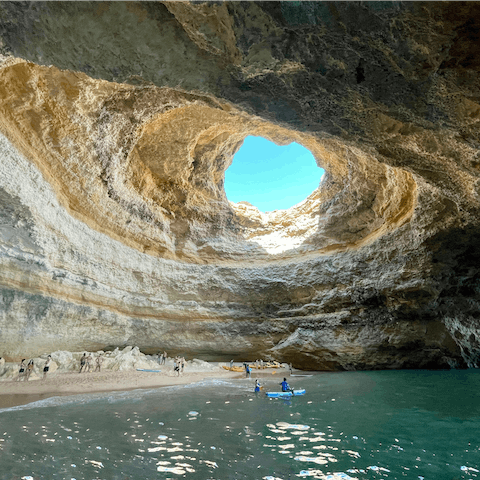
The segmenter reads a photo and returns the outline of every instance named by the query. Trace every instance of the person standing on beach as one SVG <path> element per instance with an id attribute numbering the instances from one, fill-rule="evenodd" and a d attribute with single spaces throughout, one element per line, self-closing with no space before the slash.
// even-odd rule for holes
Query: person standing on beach
<path id="1" fill-rule="evenodd" d="M 163 361 L 163 353 L 159 352 L 158 351 L 157 358 L 158 356 L 158 361 L 159 365 L 162 365 Z"/>
<path id="2" fill-rule="evenodd" d="M 96 371 L 100 372 L 101 371 L 101 367 L 104 360 L 103 355 L 102 353 L 98 355 L 95 361 L 96 365 L 95 369 L 95 373 Z"/>
<path id="3" fill-rule="evenodd" d="M 233 367 L 234 359 L 233 361 L 233 358 L 230 362 L 230 371 Z"/>
<path id="4" fill-rule="evenodd" d="M 292 363 L 289 364 L 290 375 L 292 375 L 293 371 Z"/>
<path id="5" fill-rule="evenodd" d="M 177 374 L 178 377 L 180 374 L 180 370 L 179 359 L 180 358 L 176 357 L 175 356 L 173 365 L 174 369 L 174 373 L 178 373 Z"/>
<path id="6" fill-rule="evenodd" d="M 164 351 L 163 356 L 163 364 L 167 363 L 166 362 L 167 357 L 167 353 L 168 352 Z"/>
<path id="7" fill-rule="evenodd" d="M 24 381 L 28 381 L 31 374 L 32 374 L 34 367 L 34 363 L 33 359 L 31 359 L 28 364 L 26 370 L 25 376 L 24 377 Z"/>
<path id="8" fill-rule="evenodd" d="M 19 365 L 19 372 L 17 378 L 16 376 L 16 381 L 19 381 L 21 377 L 25 376 L 26 365 L 25 363 L 26 359 L 22 359 Z"/>
<path id="9" fill-rule="evenodd" d="M 249 364 L 245 364 L 245 368 L 246 378 L 251 378 L 251 371 L 250 366 Z"/>
<path id="10" fill-rule="evenodd" d="M 51 361 L 51 355 L 49 355 L 48 354 L 47 359 L 44 365 L 43 372 L 43 379 L 41 380 L 45 380 L 48 372 L 49 370 L 50 365 Z"/>
<path id="11" fill-rule="evenodd" d="M 85 371 L 89 373 L 91 372 L 92 365 L 93 361 L 93 357 L 91 353 L 87 356 L 86 361 L 86 369 Z"/>
<path id="12" fill-rule="evenodd" d="M 185 359 L 183 356 L 181 359 L 181 372 L 183 375 L 184 371 L 185 363 Z"/>
<path id="13" fill-rule="evenodd" d="M 79 373 L 83 373 L 82 372 L 86 367 L 86 357 L 87 359 L 86 353 L 84 353 L 80 360 L 80 368 Z"/>

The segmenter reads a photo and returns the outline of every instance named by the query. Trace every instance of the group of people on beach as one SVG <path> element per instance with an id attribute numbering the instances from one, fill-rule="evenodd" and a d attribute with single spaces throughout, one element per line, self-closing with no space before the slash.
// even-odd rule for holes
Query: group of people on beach
<path id="1" fill-rule="evenodd" d="M 244 368 L 248 364 L 251 370 L 252 366 L 257 369 L 264 369 L 268 367 L 266 366 L 272 366 L 272 364 L 275 366 L 280 367 L 280 365 L 278 361 L 272 360 L 265 361 L 262 359 L 258 359 L 254 362 L 244 362 Z M 233 358 L 230 362 L 230 368 L 232 368 L 234 364 Z"/>
<path id="2" fill-rule="evenodd" d="M 176 356 L 175 358 L 174 356 L 173 367 L 173 372 L 179 376 L 184 373 L 185 363 L 185 358 L 180 356 Z M 157 356 L 159 365 L 163 365 L 166 364 L 166 360 L 168 357 L 168 355 L 166 351 L 162 352 L 158 352 Z"/>
<path id="3" fill-rule="evenodd" d="M 90 352 L 88 356 L 85 352 L 80 360 L 80 368 L 79 373 L 84 373 L 91 372 L 94 359 Z M 95 372 L 100 372 L 104 360 L 102 352 L 95 359 Z"/>
<path id="4" fill-rule="evenodd" d="M 181 372 L 183 375 L 184 371 L 185 363 L 185 359 L 184 357 L 176 356 L 174 359 L 173 370 L 174 368 L 174 373 L 178 374 L 176 375 L 179 376 L 180 376 Z"/>
<path id="5" fill-rule="evenodd" d="M 13 380 L 19 381 L 23 378 L 23 381 L 28 381 L 34 369 L 34 363 L 33 358 L 29 360 L 28 364 L 26 363 L 26 359 L 22 359 L 19 365 L 19 371 L 17 377 Z M 50 366 L 52 359 L 51 355 L 48 355 L 43 368 L 43 379 L 45 379 L 49 371 Z"/>
<path id="6" fill-rule="evenodd" d="M 245 362 L 244 363 L 245 374 L 246 378 L 251 378 L 252 366 L 252 364 Z M 255 360 L 257 361 L 253 362 L 254 368 L 261 369 L 266 368 L 264 364 L 263 360 Z M 290 375 L 292 375 L 293 371 L 292 363 L 290 363 L 288 367 L 289 367 Z M 234 360 L 231 360 L 230 365 L 230 369 L 232 369 Z M 281 365 L 277 362 L 272 362 L 278 364 L 278 368 Z"/>
<path id="7" fill-rule="evenodd" d="M 166 351 L 162 352 L 158 352 L 157 356 L 158 360 L 158 363 L 161 365 L 166 363 L 166 360 L 168 356 Z"/>
<path id="8" fill-rule="evenodd" d="M 100 372 L 104 359 L 103 353 L 99 353 L 94 360 L 92 353 L 84 353 L 80 359 L 80 366 L 79 373 L 96 372 Z M 19 371 L 14 380 L 19 381 L 21 380 L 28 381 L 34 369 L 34 360 L 30 359 L 26 364 L 26 359 L 22 359 L 19 365 Z M 174 357 L 173 366 L 173 373 L 179 376 L 184 373 L 185 363 L 185 358 L 178 355 Z M 43 368 L 43 380 L 47 377 L 52 359 L 51 355 L 48 355 Z M 165 364 L 168 356 L 165 350 L 163 353 L 159 352 L 157 356 L 159 365 Z M 244 365 L 246 377 L 251 379 L 252 364 L 245 362 Z M 258 368 L 265 368 L 264 360 L 258 360 L 253 364 Z M 281 385 L 283 391 L 291 391 L 285 378 Z M 259 392 L 261 387 L 259 381 L 255 379 L 255 392 Z M 0 368 L 5 363 L 4 359 L 0 356 Z M 289 365 L 290 373 L 292 375 L 292 364 Z M 230 368 L 233 368 L 233 359 L 230 363 Z M 93 364 L 95 364 L 95 368 L 93 371 Z"/>

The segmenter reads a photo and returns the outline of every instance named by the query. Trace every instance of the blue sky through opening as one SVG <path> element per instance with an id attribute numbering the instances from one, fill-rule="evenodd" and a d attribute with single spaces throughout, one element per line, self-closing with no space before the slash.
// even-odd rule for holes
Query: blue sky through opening
<path id="1" fill-rule="evenodd" d="M 225 191 L 228 199 L 233 202 L 247 201 L 263 212 L 289 208 L 302 201 L 315 190 L 318 186 L 324 170 L 318 167 L 312 154 L 309 150 L 294 142 L 286 146 L 279 146 L 261 137 L 248 136 L 239 150 L 234 157 L 232 164 L 225 173 Z"/>

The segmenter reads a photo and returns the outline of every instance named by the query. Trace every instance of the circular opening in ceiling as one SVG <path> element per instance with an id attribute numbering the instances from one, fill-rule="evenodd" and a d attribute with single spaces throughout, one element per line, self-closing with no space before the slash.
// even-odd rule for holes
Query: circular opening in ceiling
<path id="1" fill-rule="evenodd" d="M 248 136 L 233 158 L 232 164 L 225 173 L 225 190 L 228 200 L 235 203 L 246 202 L 257 207 L 260 211 L 265 212 L 290 208 L 307 198 L 317 188 L 324 173 L 323 169 L 318 167 L 312 153 L 304 147 L 294 142 L 285 146 L 280 146 L 262 137 Z"/>

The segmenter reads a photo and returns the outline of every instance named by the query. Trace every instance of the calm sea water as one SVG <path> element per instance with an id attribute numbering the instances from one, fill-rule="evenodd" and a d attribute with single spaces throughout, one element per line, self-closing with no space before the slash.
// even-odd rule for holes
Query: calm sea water
<path id="1" fill-rule="evenodd" d="M 454 371 L 395 371 L 330 373 L 290 379 L 292 387 L 306 387 L 307 395 L 287 400 L 266 398 L 263 394 L 253 394 L 252 380 L 226 381 L 210 381 L 192 386 L 172 387 L 155 390 L 56 398 L 0 411 L 0 479 L 202 479 L 257 479 L 272 480 L 297 478 L 340 479 L 398 479 L 443 480 L 480 478 L 480 371 Z M 262 383 L 270 390 L 277 390 L 278 380 L 267 379 Z"/>

